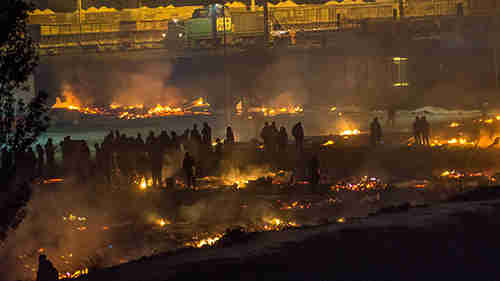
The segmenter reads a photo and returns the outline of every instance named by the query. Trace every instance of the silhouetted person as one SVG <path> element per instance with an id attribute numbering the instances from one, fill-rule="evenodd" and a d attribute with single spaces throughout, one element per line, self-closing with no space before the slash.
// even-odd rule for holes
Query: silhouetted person
<path id="1" fill-rule="evenodd" d="M 79 159 L 75 159 L 77 162 L 77 173 L 79 177 L 80 182 L 82 183 L 86 183 L 89 177 L 90 173 L 90 150 L 86 142 L 85 141 L 81 141 L 78 146 L 79 147 L 74 148 L 79 150 L 76 153 Z"/>
<path id="2" fill-rule="evenodd" d="M 65 175 L 69 175 L 70 171 L 72 170 L 73 164 L 70 160 L 70 154 L 72 153 L 72 149 L 70 144 L 71 140 L 71 136 L 66 136 L 60 144 L 62 153 L 63 168 L 65 173 Z"/>
<path id="3" fill-rule="evenodd" d="M 217 158 L 219 161 L 222 157 L 223 149 L 222 151 L 223 145 L 220 138 L 216 138 L 215 153 L 217 157 Z"/>
<path id="4" fill-rule="evenodd" d="M 370 126 L 370 138 L 372 147 L 374 147 L 378 145 L 381 141 L 382 135 L 382 131 L 381 126 L 379 122 L 377 117 L 375 117 L 371 123 Z"/>
<path id="5" fill-rule="evenodd" d="M 304 134 L 303 128 L 301 122 L 299 122 L 293 127 L 292 131 L 292 135 L 293 135 L 295 139 L 297 152 L 301 153 L 303 152 Z"/>
<path id="6" fill-rule="evenodd" d="M 94 144 L 95 156 L 95 163 L 93 167 L 94 169 L 93 174 L 97 179 L 101 180 L 101 176 L 103 175 L 103 162 L 104 162 L 102 149 L 98 142 Z"/>
<path id="7" fill-rule="evenodd" d="M 180 149 L 180 144 L 179 139 L 175 131 L 172 131 L 171 134 L 171 144 L 174 151 L 179 151 Z"/>
<path id="8" fill-rule="evenodd" d="M 42 176 L 44 175 L 45 159 L 45 153 L 42 146 L 39 144 L 38 143 L 36 147 L 37 153 L 37 175 L 41 177 Z"/>
<path id="9" fill-rule="evenodd" d="M 136 144 L 140 144 L 144 145 L 144 141 L 142 137 L 141 133 L 138 133 L 136 138 L 135 140 Z"/>
<path id="10" fill-rule="evenodd" d="M 183 162 L 183 168 L 185 175 L 185 183 L 187 188 L 192 188 L 194 184 L 194 175 L 193 171 L 194 167 L 194 160 L 189 153 L 190 152 L 186 152 L 185 155 Z"/>
<path id="11" fill-rule="evenodd" d="M 204 122 L 202 132 L 202 143 L 209 147 L 212 145 L 212 130 L 210 126 L 209 126 L 207 122 Z"/>
<path id="12" fill-rule="evenodd" d="M 32 147 L 29 147 L 26 153 L 26 161 L 27 175 L 31 178 L 35 176 L 36 175 L 37 159 Z"/>
<path id="13" fill-rule="evenodd" d="M 112 148 L 113 144 L 113 139 L 112 137 L 110 138 L 105 138 L 105 139 L 101 146 L 102 162 L 102 172 L 106 181 L 107 185 L 112 183 L 112 177 L 113 161 L 112 156 L 113 158 L 113 152 Z"/>
<path id="14" fill-rule="evenodd" d="M 153 144 L 155 137 L 154 132 L 152 131 L 150 131 L 148 136 L 146 140 L 146 144 L 148 145 Z"/>
<path id="15" fill-rule="evenodd" d="M 281 126 L 280 129 L 278 139 L 278 148 L 280 153 L 285 153 L 288 143 L 288 135 L 286 131 L 285 127 Z"/>
<path id="16" fill-rule="evenodd" d="M 8 173 L 8 169 L 9 171 L 12 166 L 13 162 L 12 152 L 7 149 L 7 147 L 4 147 L 2 150 L 1 160 L 2 162 L 2 170 L 4 173 Z"/>
<path id="17" fill-rule="evenodd" d="M 388 116 L 387 123 L 388 123 L 387 125 L 393 128 L 395 127 L 396 110 L 392 107 L 390 108 L 389 108 L 387 112 Z"/>
<path id="18" fill-rule="evenodd" d="M 152 170 L 153 186 L 157 187 L 161 187 L 162 185 L 162 173 L 163 161 L 164 151 L 165 147 L 160 138 L 158 138 L 155 143 L 154 146 L 154 152 L 151 157 L 152 163 Z"/>
<path id="19" fill-rule="evenodd" d="M 273 151 L 272 145 L 273 145 L 272 135 L 273 135 L 272 129 L 268 122 L 266 122 L 265 121 L 264 126 L 261 132 L 261 138 L 263 139 L 264 143 L 264 152 L 265 150 L 267 156 L 270 157 Z"/>
<path id="20" fill-rule="evenodd" d="M 194 124 L 190 134 L 190 141 L 195 144 L 197 145 L 201 144 L 201 136 L 198 130 L 197 125 L 198 124 Z"/>
<path id="21" fill-rule="evenodd" d="M 235 143 L 235 139 L 233 131 L 231 126 L 228 126 L 226 130 L 226 138 L 224 143 L 229 145 L 233 145 Z"/>
<path id="22" fill-rule="evenodd" d="M 273 121 L 270 127 L 270 142 L 271 152 L 274 154 L 277 150 L 278 143 L 279 139 L 279 132 L 275 122 Z"/>
<path id="23" fill-rule="evenodd" d="M 422 144 L 421 133 L 421 122 L 420 117 L 416 116 L 415 120 L 412 125 L 413 125 L 413 134 L 415 142 L 415 145 L 419 145 Z"/>
<path id="24" fill-rule="evenodd" d="M 51 174 L 54 171 L 55 167 L 55 150 L 56 150 L 52 140 L 52 138 L 49 138 L 45 146 L 45 150 L 46 156 L 47 166 Z"/>
<path id="25" fill-rule="evenodd" d="M 58 275 L 59 275 L 57 270 L 53 265 L 47 258 L 45 255 L 40 255 L 39 258 L 39 262 L 37 276 L 36 281 L 54 281 L 58 280 Z"/>
<path id="26" fill-rule="evenodd" d="M 424 145 L 429 146 L 430 144 L 430 125 L 425 116 L 423 116 L 421 120 L 422 126 L 422 140 Z"/>
<path id="27" fill-rule="evenodd" d="M 318 157 L 315 154 L 309 162 L 310 181 L 310 182 L 314 188 L 315 187 L 319 184 L 320 176 L 320 165 Z"/>

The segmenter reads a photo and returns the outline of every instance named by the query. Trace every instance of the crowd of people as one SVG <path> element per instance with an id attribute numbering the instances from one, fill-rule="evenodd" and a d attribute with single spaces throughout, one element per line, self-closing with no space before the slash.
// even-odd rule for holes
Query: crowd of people
<path id="1" fill-rule="evenodd" d="M 425 116 L 420 117 L 418 115 L 413 123 L 413 133 L 416 145 L 422 145 L 429 146 L 430 144 L 430 125 Z"/>
<path id="2" fill-rule="evenodd" d="M 266 121 L 263 128 L 261 131 L 260 136 L 264 143 L 264 147 L 266 154 L 271 156 L 277 153 L 286 153 L 287 147 L 289 142 L 289 138 L 285 127 L 281 126 L 279 131 L 274 121 L 270 124 Z M 301 122 L 299 122 L 293 126 L 292 130 L 292 134 L 294 138 L 296 143 L 297 151 L 302 152 L 303 150 L 304 135 L 304 131 Z"/>

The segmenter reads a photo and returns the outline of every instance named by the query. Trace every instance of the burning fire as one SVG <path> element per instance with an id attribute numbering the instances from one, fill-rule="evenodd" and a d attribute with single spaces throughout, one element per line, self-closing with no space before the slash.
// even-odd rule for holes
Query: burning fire
<path id="1" fill-rule="evenodd" d="M 67 272 L 61 273 L 63 272 L 59 272 L 58 280 L 65 279 L 72 279 L 80 277 L 80 276 L 88 274 L 88 268 L 86 268 L 78 270 L 73 273 Z"/>
<path id="2" fill-rule="evenodd" d="M 146 180 L 145 176 L 144 178 L 143 176 L 140 181 L 137 184 L 139 185 L 139 189 L 141 190 L 145 190 L 149 187 L 151 187 L 153 183 L 151 179 Z"/>
<path id="3" fill-rule="evenodd" d="M 350 130 L 352 129 L 348 129 L 343 131 L 339 134 L 342 136 L 346 136 L 359 135 L 361 133 L 360 130 L 356 129 Z"/>
<path id="4" fill-rule="evenodd" d="M 298 105 L 293 106 L 281 107 L 276 108 L 268 107 L 254 107 L 249 109 L 249 112 L 260 113 L 261 113 L 265 116 L 274 116 L 286 114 L 295 114 L 302 113 L 303 111 L 303 107 L 299 105 Z"/>
<path id="5" fill-rule="evenodd" d="M 346 221 L 347 220 L 343 217 L 341 217 L 337 219 L 337 222 L 340 223 L 345 223 Z"/>
<path id="6" fill-rule="evenodd" d="M 340 191 L 344 190 L 353 191 L 360 192 L 358 191 L 376 190 L 383 189 L 387 188 L 387 184 L 383 183 L 379 178 L 373 177 L 364 176 L 360 178 L 353 178 L 341 181 L 334 185 L 329 188 L 333 191 Z"/>
<path id="7" fill-rule="evenodd" d="M 297 222 L 289 221 L 285 221 L 281 219 L 273 217 L 274 218 L 264 218 L 265 225 L 263 226 L 263 230 L 268 231 L 279 231 L 285 229 L 283 228 L 298 227 L 301 226 L 296 223 Z"/>
<path id="8" fill-rule="evenodd" d="M 322 146 L 330 146 L 335 144 L 336 143 L 332 140 L 328 140 L 328 141 L 322 144 Z"/>
<path id="9" fill-rule="evenodd" d="M 161 227 L 165 227 L 163 226 L 168 225 L 172 223 L 168 220 L 161 218 L 156 220 L 156 224 Z"/>
<path id="10" fill-rule="evenodd" d="M 195 237 L 194 238 L 195 241 L 185 243 L 185 246 L 192 247 L 201 248 L 207 246 L 212 246 L 224 236 L 224 233 L 218 233 L 213 236 L 206 238 L 198 240 L 197 239 L 199 238 Z"/>
<path id="11" fill-rule="evenodd" d="M 449 126 L 449 127 L 453 128 L 461 126 L 461 124 L 456 122 L 452 122 Z"/>
<path id="12" fill-rule="evenodd" d="M 116 102 L 112 102 L 108 107 L 99 107 L 83 106 L 83 103 L 74 95 L 70 88 L 63 90 L 64 103 L 58 96 L 56 99 L 56 103 L 51 107 L 54 109 L 65 109 L 79 112 L 86 115 L 99 115 L 117 117 L 115 118 L 128 120 L 135 119 L 139 119 L 177 115 L 207 115 L 211 114 L 208 108 L 210 108 L 210 104 L 208 103 L 201 97 L 196 99 L 191 103 L 183 107 L 158 104 L 150 108 L 146 108 L 143 104 L 125 105 Z M 201 111 L 194 109 L 204 109 Z"/>

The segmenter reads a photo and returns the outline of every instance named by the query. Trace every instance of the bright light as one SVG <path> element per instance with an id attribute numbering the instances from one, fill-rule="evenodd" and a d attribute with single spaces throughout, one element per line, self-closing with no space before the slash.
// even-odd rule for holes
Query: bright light
<path id="1" fill-rule="evenodd" d="M 409 58 L 401 57 L 394 57 L 393 60 L 394 62 L 407 61 L 408 59 Z"/>
<path id="2" fill-rule="evenodd" d="M 410 85 L 406 82 L 397 82 L 399 83 L 394 83 L 394 86 L 397 87 L 406 87 Z"/>
<path id="3" fill-rule="evenodd" d="M 166 38 L 166 33 L 163 33 L 162 36 L 164 38 Z"/>
<path id="4" fill-rule="evenodd" d="M 174 23 L 178 23 L 179 20 L 176 18 L 174 18 L 173 21 Z"/>
<path id="5" fill-rule="evenodd" d="M 183 36 L 183 33 L 179 33 L 178 36 L 180 38 L 184 37 Z"/>

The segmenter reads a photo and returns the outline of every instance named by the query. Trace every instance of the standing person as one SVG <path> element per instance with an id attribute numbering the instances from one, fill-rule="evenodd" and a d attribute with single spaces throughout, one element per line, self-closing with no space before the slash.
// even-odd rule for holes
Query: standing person
<path id="1" fill-rule="evenodd" d="M 4 172 L 6 176 L 12 166 L 13 162 L 12 152 L 7 149 L 9 148 L 5 147 L 2 150 L 1 160 L 3 174 Z"/>
<path id="2" fill-rule="evenodd" d="M 429 146 L 430 144 L 430 125 L 425 116 L 423 116 L 421 120 L 422 126 L 421 128 L 422 132 L 422 140 L 424 145 Z"/>
<path id="3" fill-rule="evenodd" d="M 320 165 L 318 157 L 315 154 L 310 161 L 309 163 L 310 177 L 310 182 L 314 188 L 319 184 L 320 176 Z"/>
<path id="4" fill-rule="evenodd" d="M 190 143 L 190 149 L 194 156 L 195 157 L 199 157 L 199 148 L 201 144 L 202 140 L 202 139 L 197 127 L 197 124 L 194 124 L 190 134 L 190 140 L 189 145 Z"/>
<path id="5" fill-rule="evenodd" d="M 194 124 L 190 134 L 190 138 L 191 142 L 196 144 L 197 145 L 201 144 L 202 140 L 201 142 L 202 139 L 197 127 L 197 124 Z"/>
<path id="6" fill-rule="evenodd" d="M 85 141 L 81 141 L 77 154 L 79 157 L 77 165 L 78 169 L 78 173 L 80 180 L 81 183 L 86 183 L 88 178 L 89 178 L 90 162 L 90 150 L 86 142 Z"/>
<path id="7" fill-rule="evenodd" d="M 276 123 L 273 121 L 270 128 L 270 134 L 271 150 L 272 148 L 271 152 L 274 154 L 277 150 L 279 138 L 279 132 L 277 128 Z"/>
<path id="8" fill-rule="evenodd" d="M 27 166 L 28 174 L 30 178 L 34 177 L 36 175 L 37 159 L 32 147 L 29 147 L 26 154 L 26 162 Z"/>
<path id="9" fill-rule="evenodd" d="M 53 265 L 47 258 L 46 255 L 40 255 L 39 258 L 39 262 L 36 281 L 54 281 L 58 280 L 59 275 L 57 270 Z"/>
<path id="10" fill-rule="evenodd" d="M 157 138 L 157 139 L 154 145 L 153 144 L 154 149 L 154 153 L 151 154 L 152 166 L 152 172 L 153 186 L 156 187 L 161 187 L 162 185 L 162 173 L 163 159 L 163 155 L 165 147 L 162 142 L 160 138 Z"/>
<path id="11" fill-rule="evenodd" d="M 37 144 L 36 148 L 37 152 L 37 174 L 39 177 L 43 177 L 44 173 L 45 159 L 45 153 L 41 144 Z"/>
<path id="12" fill-rule="evenodd" d="M 390 107 L 388 110 L 387 115 L 388 113 L 388 120 L 387 118 L 388 123 L 388 127 L 389 126 L 394 129 L 395 125 L 396 111 L 394 107 Z"/>
<path id="13" fill-rule="evenodd" d="M 260 135 L 264 143 L 264 148 L 266 152 L 269 152 L 270 148 L 270 128 L 268 122 L 265 122 Z"/>
<path id="14" fill-rule="evenodd" d="M 105 139 L 101 146 L 102 162 L 102 172 L 103 174 L 107 184 L 112 184 L 112 170 L 113 166 L 112 157 L 112 153 L 113 139 L 111 138 L 105 138 Z"/>
<path id="15" fill-rule="evenodd" d="M 382 136 L 382 130 L 380 124 L 378 120 L 378 117 L 375 117 L 371 123 L 370 126 L 370 138 L 372 147 L 376 147 L 379 143 L 380 144 Z"/>
<path id="16" fill-rule="evenodd" d="M 278 140 L 278 145 L 279 153 L 286 153 L 286 149 L 288 144 L 288 135 L 286 131 L 285 127 L 281 126 L 280 128 Z"/>
<path id="17" fill-rule="evenodd" d="M 54 171 L 55 167 L 55 147 L 53 143 L 52 138 L 49 138 L 45 146 L 45 150 L 46 156 L 47 165 L 49 172 L 50 173 L 52 173 Z"/>
<path id="18" fill-rule="evenodd" d="M 226 135 L 225 144 L 231 145 L 235 143 L 235 139 L 233 131 L 231 126 L 228 126 L 226 130 Z"/>
<path id="19" fill-rule="evenodd" d="M 202 132 L 202 142 L 208 149 L 212 144 L 212 132 L 211 128 L 206 121 L 205 123 L 204 121 Z"/>
<path id="20" fill-rule="evenodd" d="M 93 166 L 93 170 L 94 168 L 93 174 L 98 180 L 100 183 L 103 173 L 103 162 L 104 162 L 103 158 L 103 154 L 102 149 L 99 144 L 100 143 L 96 143 L 94 144 L 95 154 L 95 163 Z"/>
<path id="21" fill-rule="evenodd" d="M 192 188 L 194 185 L 193 178 L 194 180 L 194 175 L 193 171 L 194 167 L 194 160 L 189 153 L 190 152 L 186 152 L 185 155 L 183 162 L 183 168 L 185 175 L 185 183 L 187 188 Z"/>
<path id="22" fill-rule="evenodd" d="M 292 131 L 292 135 L 294 136 L 296 144 L 296 148 L 298 153 L 302 153 L 303 152 L 304 134 L 303 128 L 301 122 L 299 122 L 293 127 Z"/>
<path id="23" fill-rule="evenodd" d="M 413 134 L 415 142 L 415 145 L 419 145 L 422 144 L 421 133 L 421 123 L 420 118 L 418 115 L 415 119 L 415 120 L 413 123 Z"/>
<path id="24" fill-rule="evenodd" d="M 173 151 L 178 151 L 180 150 L 180 146 L 179 139 L 175 131 L 172 131 L 171 134 L 171 144 Z"/>

